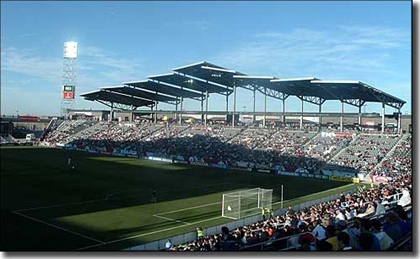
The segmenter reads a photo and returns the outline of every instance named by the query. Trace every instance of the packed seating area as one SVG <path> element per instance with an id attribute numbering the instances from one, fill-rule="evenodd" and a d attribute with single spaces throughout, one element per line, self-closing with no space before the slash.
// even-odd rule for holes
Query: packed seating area
<path id="1" fill-rule="evenodd" d="M 220 234 L 200 237 L 188 243 L 174 245 L 164 250 L 173 251 L 235 251 L 239 250 L 254 251 L 268 250 L 272 251 L 289 250 L 320 251 L 344 251 L 348 250 L 363 251 L 375 251 L 394 250 L 398 244 L 398 250 L 412 250 L 412 242 L 404 242 L 412 233 L 413 223 L 411 201 L 412 190 L 411 171 L 386 186 L 381 184 L 378 188 L 362 189 L 355 193 L 341 194 L 339 199 L 315 205 L 296 212 L 291 206 L 285 214 L 268 216 L 268 219 L 263 220 L 231 230 L 222 228 Z M 397 196 L 401 197 L 392 204 L 389 200 Z M 408 195 L 405 200 L 403 195 Z"/>
<path id="2" fill-rule="evenodd" d="M 311 139 L 309 143 L 305 146 L 303 151 L 305 155 L 313 157 L 323 161 L 329 161 L 339 151 L 347 147 L 353 139 L 353 136 L 337 136 L 333 138 L 329 137 L 322 137 L 320 133 L 315 138 Z"/>
<path id="3" fill-rule="evenodd" d="M 341 167 L 354 168 L 362 172 L 372 171 L 396 144 L 402 136 L 396 135 L 353 134 L 335 136 L 332 131 L 327 129 L 327 133 L 315 131 L 313 127 L 309 126 L 303 131 L 289 131 L 279 127 L 261 128 L 233 128 L 220 125 L 205 127 L 198 124 L 193 124 L 180 126 L 175 124 L 156 125 L 149 121 L 127 122 L 101 122 L 82 120 L 66 121 L 62 122 L 47 134 L 43 142 L 47 145 L 53 146 L 58 143 L 72 145 L 82 149 L 97 150 L 111 150 L 118 149 L 136 153 L 137 157 L 144 157 L 148 153 L 158 154 L 163 157 L 180 156 L 195 157 L 199 160 L 204 159 L 213 159 L 221 161 L 227 164 L 247 163 L 251 168 L 257 165 L 261 168 L 278 168 L 285 171 L 293 172 L 298 169 L 313 173 L 320 173 L 323 168 L 334 168 Z"/>
<path id="4" fill-rule="evenodd" d="M 84 120 L 65 120 L 63 121 L 57 125 L 56 124 L 52 125 L 52 130 L 50 129 L 49 133 L 44 136 L 44 141 L 47 142 L 55 144 L 53 143 L 67 142 L 69 137 L 74 135 L 83 130 L 93 126 L 97 123 L 96 121 Z"/>
<path id="5" fill-rule="evenodd" d="M 271 138 L 265 140 L 259 147 L 260 149 L 265 150 L 271 150 L 280 151 L 281 154 L 286 155 L 296 155 L 298 151 L 316 135 L 317 135 L 317 132 L 311 131 L 312 132 L 300 131 L 285 131 L 281 130 L 274 133 Z"/>
<path id="6" fill-rule="evenodd" d="M 330 161 L 332 164 L 336 164 L 345 166 L 349 166 L 359 170 L 362 172 L 369 172 L 375 168 L 375 167 L 386 155 L 391 150 L 401 137 L 398 135 L 360 134 L 355 141 L 336 156 Z"/>
<path id="7" fill-rule="evenodd" d="M 412 139 L 411 135 L 386 135 L 351 132 L 341 137 L 308 130 L 302 131 L 289 131 L 282 128 L 258 129 L 252 128 L 233 128 L 221 126 L 204 127 L 200 125 L 155 125 L 149 122 L 128 123 L 108 122 L 91 123 L 86 121 L 64 121 L 47 135 L 44 142 L 56 143 L 63 141 L 82 148 L 116 148 L 136 151 L 139 157 L 149 152 L 166 156 L 182 156 L 215 159 L 230 164 L 247 162 L 251 168 L 255 163 L 269 167 L 279 166 L 281 170 L 292 171 L 302 167 L 310 173 L 319 173 L 330 165 L 350 167 L 371 176 L 382 176 L 387 180 L 375 187 L 362 189 L 354 193 L 341 194 L 340 199 L 316 205 L 295 212 L 291 207 L 285 215 L 274 215 L 250 225 L 231 230 L 222 229 L 220 234 L 202 237 L 188 243 L 173 245 L 166 250 L 177 251 L 259 250 L 389 250 L 412 232 L 411 206 L 412 186 L 412 169 L 411 165 Z"/>

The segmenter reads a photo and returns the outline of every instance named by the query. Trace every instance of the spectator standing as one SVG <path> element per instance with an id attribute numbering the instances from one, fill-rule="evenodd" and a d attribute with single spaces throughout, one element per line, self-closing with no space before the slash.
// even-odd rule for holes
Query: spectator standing
<path id="1" fill-rule="evenodd" d="M 345 216 L 340 209 L 336 209 L 335 213 L 336 213 L 335 220 L 338 224 L 339 221 L 344 221 L 346 220 Z"/>
<path id="2" fill-rule="evenodd" d="M 340 220 L 337 224 L 337 230 L 340 232 L 346 232 L 349 237 L 349 245 L 352 247 L 356 248 L 357 246 L 357 239 L 353 232 L 353 231 L 347 228 L 347 222 L 343 220 Z"/>
<path id="3" fill-rule="evenodd" d="M 354 246 L 350 245 L 350 239 L 349 235 L 345 232 L 341 232 L 337 235 L 338 245 L 339 249 L 337 250 L 344 251 L 355 251 L 356 249 Z"/>
<path id="4" fill-rule="evenodd" d="M 318 243 L 326 238 L 326 231 L 324 227 L 320 224 L 320 220 L 317 219 L 312 222 L 314 228 L 312 232 L 312 233 L 315 237 L 317 239 L 317 243 Z"/>
<path id="5" fill-rule="evenodd" d="M 169 240 L 168 238 L 168 240 L 165 245 L 165 249 L 169 250 L 170 249 L 174 246 L 173 245 L 170 238 Z"/>
<path id="6" fill-rule="evenodd" d="M 372 219 L 370 223 L 371 225 L 371 230 L 376 236 L 379 240 L 380 244 L 380 248 L 381 250 L 385 250 L 389 249 L 394 242 L 392 238 L 387 234 L 383 231 L 381 229 L 381 224 L 379 220 L 377 219 Z"/>
<path id="7" fill-rule="evenodd" d="M 221 250 L 224 251 L 234 251 L 238 250 L 238 246 L 236 240 L 233 235 L 229 233 L 229 228 L 225 226 L 224 226 L 220 229 L 222 230 L 221 243 Z"/>
<path id="8" fill-rule="evenodd" d="M 380 198 L 376 198 L 375 200 L 376 208 L 374 216 L 375 214 L 375 216 L 379 215 L 387 213 L 386 212 L 385 207 L 381 202 Z"/>

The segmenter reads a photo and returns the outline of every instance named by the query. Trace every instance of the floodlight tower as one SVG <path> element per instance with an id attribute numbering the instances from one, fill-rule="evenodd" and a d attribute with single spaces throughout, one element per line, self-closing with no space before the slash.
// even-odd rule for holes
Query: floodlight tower
<path id="1" fill-rule="evenodd" d="M 61 108 L 61 116 L 68 116 L 69 110 L 74 108 L 75 99 L 76 75 L 77 44 L 78 46 L 78 42 L 65 42 L 63 52 L 63 68 L 62 85 Z"/>

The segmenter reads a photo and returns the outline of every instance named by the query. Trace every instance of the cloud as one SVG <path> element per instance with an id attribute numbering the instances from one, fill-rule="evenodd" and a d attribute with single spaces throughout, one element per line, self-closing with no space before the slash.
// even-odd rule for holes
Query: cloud
<path id="1" fill-rule="evenodd" d="M 345 34 L 349 35 L 350 40 L 349 44 L 364 45 L 367 47 L 375 48 L 391 49 L 404 47 L 404 43 L 409 42 L 410 38 L 410 33 L 392 28 L 378 27 L 347 26 L 338 26 Z"/>
<path id="2" fill-rule="evenodd" d="M 146 76 L 142 71 L 144 71 L 142 63 L 131 58 L 118 58 L 113 54 L 98 47 L 90 46 L 79 48 L 78 58 L 76 66 L 76 84 L 89 91 L 97 88 L 102 85 L 117 84 L 134 79 L 140 79 Z M 43 79 L 56 84 L 62 81 L 63 73 L 63 60 L 60 58 L 48 58 L 42 57 L 33 50 L 23 49 L 8 47 L 1 50 L 1 71 L 18 73 L 24 76 L 21 80 L 26 80 L 29 78 Z"/>
<path id="3" fill-rule="evenodd" d="M 28 49 L 20 49 L 12 47 L 1 48 L 1 70 L 2 74 L 1 81 L 2 88 L 1 103 L 2 113 L 8 113 L 15 112 L 16 109 L 23 112 L 30 112 L 38 114 L 59 114 L 60 108 L 60 95 L 63 73 L 63 62 L 62 58 L 51 58 L 43 57 L 34 50 Z M 86 101 L 78 95 L 95 90 L 102 86 L 117 85 L 127 81 L 146 79 L 147 74 L 141 62 L 132 58 L 117 58 L 117 55 L 94 46 L 86 46 L 80 49 L 76 67 L 76 107 L 81 108 L 95 107 L 99 108 L 104 106 L 91 102 Z M 11 73 L 17 73 L 17 76 Z M 45 100 L 51 100 L 46 103 Z"/>
<path id="4" fill-rule="evenodd" d="M 1 70 L 4 71 L 13 72 L 23 74 L 32 77 L 37 77 L 44 78 L 50 80 L 55 80 L 60 79 L 61 69 L 56 69 L 62 67 L 62 61 L 59 59 L 44 59 L 34 54 L 33 51 L 26 49 L 7 48 L 1 51 Z"/>
<path id="5" fill-rule="evenodd" d="M 186 28 L 190 30 L 196 30 L 205 31 L 210 29 L 214 27 L 214 24 L 210 22 L 206 21 L 171 21 L 164 24 L 165 27 L 180 29 L 184 29 Z"/>
<path id="6" fill-rule="evenodd" d="M 331 30 L 296 29 L 288 32 L 279 32 L 275 31 L 258 33 L 251 36 L 247 42 L 219 53 L 212 60 L 226 67 L 231 67 L 246 73 L 262 73 L 258 69 L 265 68 L 265 73 L 280 77 L 303 76 L 313 76 L 319 73 L 332 72 L 345 74 L 349 72 L 366 72 L 380 74 L 389 71 L 389 65 L 395 57 L 389 54 L 393 51 L 399 51 L 410 47 L 410 32 L 394 28 L 389 28 L 354 26 L 338 26 Z"/>
<path id="7" fill-rule="evenodd" d="M 38 33 L 30 32 L 32 33 L 27 33 L 20 35 L 20 36 L 24 38 L 33 37 L 38 35 Z"/>

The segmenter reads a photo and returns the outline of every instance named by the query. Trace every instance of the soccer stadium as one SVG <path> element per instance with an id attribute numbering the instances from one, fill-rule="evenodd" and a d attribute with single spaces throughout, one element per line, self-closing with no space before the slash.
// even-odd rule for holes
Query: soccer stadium
<path id="1" fill-rule="evenodd" d="M 90 110 L 66 109 L 65 115 L 54 117 L 18 116 L 14 118 L 2 117 L 1 130 L 1 214 L 3 225 L 1 230 L 2 250 L 15 251 L 156 251 L 164 253 L 174 251 L 323 251 L 346 250 L 377 251 L 413 251 L 412 164 L 412 138 L 411 115 L 403 115 L 400 110 L 406 102 L 379 89 L 359 81 L 335 81 L 316 78 L 285 78 L 247 74 L 208 62 L 199 62 L 174 68 L 170 73 L 150 76 L 140 81 L 122 82 L 118 85 L 80 94 L 84 99 L 107 106 L 107 110 Z M 239 111 L 235 97 L 239 88 L 246 89 L 253 98 L 252 111 Z M 279 111 L 256 111 L 256 92 L 262 94 L 265 109 L 268 97 L 279 102 Z M 225 111 L 209 111 L 210 94 L 226 96 Z M 301 112 L 288 112 L 286 102 L 290 96 L 301 100 Z M 201 110 L 189 111 L 182 108 L 187 98 L 201 103 Z M 379 103 L 383 108 L 375 113 L 361 112 L 364 103 Z M 322 112 L 325 101 L 340 101 L 337 112 Z M 304 111 L 303 102 L 319 106 L 317 111 Z M 358 107 L 358 113 L 345 112 L 344 105 Z M 175 109 L 163 110 L 158 108 L 159 103 L 171 104 Z M 385 114 L 385 105 L 396 110 L 391 114 Z"/>

